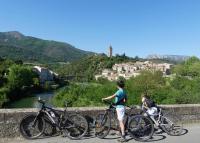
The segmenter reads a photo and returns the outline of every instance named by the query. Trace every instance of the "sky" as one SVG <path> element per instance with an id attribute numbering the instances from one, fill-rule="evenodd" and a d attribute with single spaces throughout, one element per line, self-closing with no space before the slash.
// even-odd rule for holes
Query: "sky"
<path id="1" fill-rule="evenodd" d="M 125 53 L 127 56 L 134 57 L 134 56 L 145 57 L 150 54 L 173 55 L 181 55 L 196 56 L 200 57 L 200 1 L 196 0 L 0 0 L 0 32 L 13 31 L 18 31 L 26 35 L 40 38 L 48 40 L 53 40 L 66 42 L 80 49 L 100 53 L 107 53 L 109 45 L 112 45 L 114 54 L 121 54 Z"/>

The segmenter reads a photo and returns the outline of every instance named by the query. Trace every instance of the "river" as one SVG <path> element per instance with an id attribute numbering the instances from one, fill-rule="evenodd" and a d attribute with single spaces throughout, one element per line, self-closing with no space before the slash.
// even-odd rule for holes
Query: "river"
<path id="1" fill-rule="evenodd" d="M 53 92 L 46 92 L 44 93 L 35 94 L 32 96 L 23 98 L 19 100 L 14 101 L 10 103 L 7 106 L 6 104 L 6 108 L 35 108 L 39 107 L 39 103 L 37 101 L 40 96 L 42 100 L 43 98 L 47 103 L 51 102 L 51 100 L 54 94 Z"/>

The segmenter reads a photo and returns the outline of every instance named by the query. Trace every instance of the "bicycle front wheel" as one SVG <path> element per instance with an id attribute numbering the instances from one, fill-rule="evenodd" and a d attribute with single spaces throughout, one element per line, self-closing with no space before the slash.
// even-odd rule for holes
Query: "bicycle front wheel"
<path id="1" fill-rule="evenodd" d="M 67 137 L 69 137 L 71 139 L 78 139 L 82 138 L 87 132 L 88 130 L 88 123 L 85 117 L 79 114 L 71 114 L 73 115 L 69 115 L 68 119 L 67 119 L 65 124 L 64 131 Z"/>
<path id="2" fill-rule="evenodd" d="M 37 138 L 42 135 L 43 131 L 44 133 L 45 126 L 45 122 L 43 118 L 34 114 L 30 114 L 32 115 L 28 115 L 23 118 L 20 123 L 19 129 L 22 136 L 27 139 L 33 139 Z"/>
<path id="3" fill-rule="evenodd" d="M 173 114 L 169 113 L 167 114 L 161 118 L 161 126 L 165 132 L 169 135 L 174 136 L 178 136 L 182 134 L 183 130 L 183 123 L 181 119 L 177 116 Z"/>
<path id="4" fill-rule="evenodd" d="M 134 116 L 131 116 L 128 124 L 128 130 L 132 138 L 133 137 L 135 140 L 140 141 L 145 141 L 149 139 L 153 136 L 154 130 L 154 126 L 152 122 L 149 118 L 142 115 L 138 115 Z"/>
<path id="5" fill-rule="evenodd" d="M 95 120 L 95 134 L 98 138 L 102 138 L 101 139 L 106 137 L 109 133 L 111 126 L 111 120 L 107 113 L 105 114 L 98 114 Z"/>

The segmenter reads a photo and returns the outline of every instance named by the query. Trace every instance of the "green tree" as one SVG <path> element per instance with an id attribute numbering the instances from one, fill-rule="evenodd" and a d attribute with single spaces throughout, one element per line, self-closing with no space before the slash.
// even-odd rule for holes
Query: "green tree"
<path id="1" fill-rule="evenodd" d="M 13 89 L 20 88 L 23 86 L 30 86 L 33 82 L 33 75 L 34 75 L 32 71 L 31 70 L 31 69 L 26 68 L 22 66 L 16 65 L 14 65 L 10 67 L 8 77 L 8 83 L 9 87 Z"/>
<path id="2" fill-rule="evenodd" d="M 195 77 L 200 77 L 200 61 L 198 62 L 196 62 L 190 65 L 188 69 L 188 76 Z"/>
<path id="3" fill-rule="evenodd" d="M 8 94 L 8 89 L 4 87 L 5 88 L 0 88 L 0 109 L 2 107 L 4 103 L 8 101 L 7 92 Z"/>
<path id="4" fill-rule="evenodd" d="M 200 62 L 199 58 L 198 58 L 194 56 L 190 57 L 190 58 L 186 60 L 184 64 L 187 65 L 191 65 L 197 62 Z"/>
<path id="5" fill-rule="evenodd" d="M 21 96 L 20 93 L 21 89 L 25 87 L 33 85 L 34 81 L 33 80 L 35 77 L 35 75 L 33 71 L 29 68 L 23 67 L 25 66 L 17 65 L 13 65 L 9 68 L 8 81 L 8 85 L 7 85 L 11 92 L 9 95 L 9 96 L 12 100 L 12 98 L 16 99 L 14 98 L 19 98 Z"/>
<path id="6" fill-rule="evenodd" d="M 178 65 L 175 66 L 173 72 L 180 76 L 188 76 L 192 78 L 196 77 L 200 77 L 200 60 L 196 57 L 193 57 L 189 58 L 189 59 L 185 61 L 185 63 Z"/>
<path id="7" fill-rule="evenodd" d="M 159 71 L 152 72 L 150 71 L 143 71 L 142 70 L 141 75 L 140 75 L 134 78 L 133 83 L 133 84 L 138 90 L 143 92 L 147 94 L 147 95 L 151 95 L 151 91 L 154 89 L 158 88 L 164 85 L 165 83 L 165 81 L 163 77 L 162 78 L 162 73 Z"/>
<path id="8" fill-rule="evenodd" d="M 6 82 L 5 74 L 9 73 L 8 72 L 8 68 L 12 65 L 14 64 L 14 62 L 10 60 L 6 59 L 1 59 L 0 62 L 0 87 L 4 85 Z"/>

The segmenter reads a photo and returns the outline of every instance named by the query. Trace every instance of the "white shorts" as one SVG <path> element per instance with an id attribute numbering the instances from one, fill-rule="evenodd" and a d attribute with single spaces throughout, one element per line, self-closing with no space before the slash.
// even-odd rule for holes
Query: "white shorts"
<path id="1" fill-rule="evenodd" d="M 157 108 L 155 107 L 151 107 L 151 108 L 147 110 L 148 114 L 151 116 L 153 116 L 157 114 Z"/>
<path id="2" fill-rule="evenodd" d="M 118 107 L 116 108 L 117 116 L 117 117 L 119 121 L 123 121 L 124 120 L 125 112 L 125 107 Z"/>

